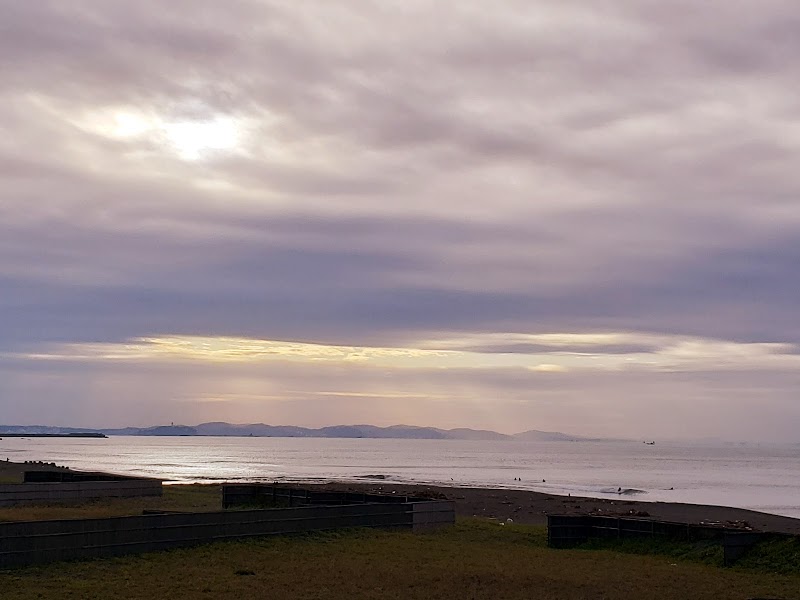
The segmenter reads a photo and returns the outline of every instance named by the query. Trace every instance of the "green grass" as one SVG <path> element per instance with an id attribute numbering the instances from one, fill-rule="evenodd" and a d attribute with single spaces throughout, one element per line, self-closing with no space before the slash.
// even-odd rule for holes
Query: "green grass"
<path id="1" fill-rule="evenodd" d="M 460 521 L 453 528 L 422 535 L 395 531 L 353 530 L 301 536 L 264 538 L 246 542 L 222 543 L 168 552 L 86 562 L 60 563 L 42 567 L 0 572 L 0 595 L 4 600 L 61 599 L 101 599 L 167 598 L 174 600 L 261 598 L 340 599 L 368 598 L 383 599 L 609 599 L 731 599 L 757 597 L 800 598 L 800 576 L 722 568 L 669 556 L 628 554 L 605 549 L 548 550 L 544 527 L 504 526 L 472 519 Z"/>
<path id="2" fill-rule="evenodd" d="M 752 569 L 761 571 L 785 574 L 800 574 L 800 537 L 776 537 L 759 544 L 750 550 L 737 562 L 736 569 Z"/>
<path id="3" fill-rule="evenodd" d="M 612 540 L 593 539 L 579 547 L 586 550 L 606 550 L 631 554 L 660 556 L 719 567 L 723 566 L 723 550 L 721 540 L 711 540 L 690 542 L 665 540 L 656 538 Z M 800 538 L 779 536 L 758 543 L 734 564 L 737 570 L 800 575 Z"/>
<path id="4" fill-rule="evenodd" d="M 723 567 L 723 550 L 721 540 L 713 541 L 683 542 L 666 540 L 655 538 L 612 539 L 608 540 L 598 539 L 591 540 L 580 546 L 583 550 L 608 550 L 630 554 L 649 555 L 655 555 L 720 567 Z"/>

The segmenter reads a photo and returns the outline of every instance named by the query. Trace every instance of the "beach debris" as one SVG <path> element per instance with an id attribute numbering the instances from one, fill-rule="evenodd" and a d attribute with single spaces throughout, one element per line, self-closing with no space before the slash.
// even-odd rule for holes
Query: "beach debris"
<path id="1" fill-rule="evenodd" d="M 430 490 L 426 489 L 419 492 L 415 496 L 428 499 L 433 499 L 446 500 L 447 496 L 444 493 L 438 492 L 434 490 Z"/>
<path id="2" fill-rule="evenodd" d="M 718 521 L 705 519 L 707 520 L 700 521 L 700 525 L 716 527 L 731 528 L 752 531 L 753 527 L 745 520 L 734 520 Z"/>
<path id="3" fill-rule="evenodd" d="M 513 519 L 509 517 L 509 518 L 506 519 L 506 522 L 511 523 L 513 523 Z"/>
<path id="4" fill-rule="evenodd" d="M 238 569 L 240 570 L 235 571 L 235 575 L 244 576 L 253 576 L 257 573 L 253 572 L 255 571 L 243 569 Z"/>
<path id="5" fill-rule="evenodd" d="M 736 520 L 734 521 L 726 521 L 727 525 L 741 528 L 746 529 L 752 529 L 752 528 L 748 522 L 744 520 Z"/>

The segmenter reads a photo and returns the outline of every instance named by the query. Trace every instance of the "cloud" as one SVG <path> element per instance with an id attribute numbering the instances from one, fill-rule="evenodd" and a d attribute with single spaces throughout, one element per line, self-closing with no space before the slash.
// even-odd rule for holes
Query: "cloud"
<path id="1" fill-rule="evenodd" d="M 6 356 L 15 359 L 85 362 L 179 362 L 250 364 L 265 364 L 280 362 L 312 365 L 333 364 L 343 368 L 446 370 L 527 369 L 534 372 L 564 372 L 575 369 L 596 372 L 633 370 L 686 372 L 701 371 L 792 369 L 800 366 L 797 346 L 778 343 L 739 343 L 731 341 L 674 336 L 616 333 L 594 334 L 546 334 L 492 334 L 473 338 L 487 338 L 481 350 L 460 348 L 465 339 L 443 340 L 420 340 L 413 346 L 382 347 L 329 345 L 314 343 L 245 338 L 181 336 L 133 339 L 122 343 L 69 344 L 46 349 L 41 352 Z M 540 342 L 527 351 L 518 344 L 509 352 L 509 341 L 527 340 Z M 628 340 L 630 344 L 627 352 L 607 342 Z M 654 345 L 645 351 L 645 342 Z"/>
<path id="2" fill-rule="evenodd" d="M 734 9 L 722 0 L 665 5 L 637 0 L 601 7 L 581 2 L 503 0 L 491 7 L 452 1 L 306 3 L 179 1 L 169 3 L 79 0 L 66 7 L 57 2 L 18 3 L 0 8 L 0 179 L 0 351 L 9 356 L 42 355 L 59 348 L 118 348 L 138 339 L 294 340 L 315 348 L 418 348 L 427 340 L 448 340 L 449 350 L 493 364 L 501 355 L 527 365 L 575 367 L 549 358 L 596 353 L 611 365 L 631 356 L 652 358 L 664 369 L 790 369 L 800 333 L 796 320 L 800 177 L 795 165 L 800 143 L 794 65 L 800 22 L 790 1 L 770 0 Z M 595 336 L 622 331 L 623 338 L 589 344 L 574 338 L 555 351 L 552 339 L 516 338 L 506 332 Z"/>

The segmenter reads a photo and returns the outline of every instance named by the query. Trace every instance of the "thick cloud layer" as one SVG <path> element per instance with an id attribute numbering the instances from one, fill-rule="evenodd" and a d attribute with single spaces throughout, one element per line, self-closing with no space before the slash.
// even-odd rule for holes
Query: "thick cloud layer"
<path id="1" fill-rule="evenodd" d="M 800 22 L 793 2 L 772 0 L 757 3 L 624 1 L 608 5 L 578 1 L 398 2 L 140 1 L 0 2 L 0 318 L 1 420 L 31 422 L 48 413 L 60 424 L 79 418 L 96 425 L 147 424 L 179 417 L 302 422 L 312 404 L 327 423 L 372 420 L 483 427 L 568 429 L 630 436 L 641 431 L 664 402 L 678 413 L 704 402 L 726 414 L 724 420 L 688 426 L 666 418 L 660 433 L 794 439 L 780 424 L 797 415 L 793 359 L 799 345 L 800 183 L 800 105 L 796 99 Z M 462 363 L 439 377 L 437 367 L 414 364 L 415 384 L 377 385 L 362 367 L 342 366 L 334 396 L 322 380 L 297 395 L 285 370 L 250 376 L 242 393 L 228 370 L 214 371 L 213 394 L 250 398 L 245 405 L 210 402 L 177 360 L 208 361 L 203 355 L 131 364 L 84 350 L 172 337 L 297 341 L 333 347 L 454 348 L 481 356 L 511 354 L 531 363 L 519 382 L 508 368 Z M 737 348 L 747 395 L 716 383 L 735 376 L 717 361 L 663 365 L 660 360 L 687 338 L 707 349 Z M 603 345 L 552 348 L 525 335 L 604 333 L 629 336 Z M 145 405 L 110 389 L 119 368 L 134 388 L 150 387 Z M 605 365 L 607 357 L 630 359 L 614 374 L 563 358 L 589 354 Z M 559 404 L 530 383 L 544 377 L 559 381 Z M 658 399 L 629 408 L 643 386 L 658 387 Z M 781 344 L 781 360 L 764 362 L 759 344 Z M 665 371 L 690 374 L 678 386 L 664 383 Z M 437 400 L 449 386 L 454 396 L 445 412 Z M 282 412 L 252 398 L 281 398 Z M 746 429 L 754 414 L 766 415 L 755 431 Z"/>

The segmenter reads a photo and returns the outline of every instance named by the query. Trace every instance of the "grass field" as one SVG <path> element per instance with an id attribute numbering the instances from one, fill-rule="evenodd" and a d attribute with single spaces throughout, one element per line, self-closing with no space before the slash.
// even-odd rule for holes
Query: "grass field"
<path id="1" fill-rule="evenodd" d="M 628 554 L 606 549 L 548 550 L 544 528 L 529 526 L 500 526 L 494 523 L 470 519 L 461 521 L 453 528 L 425 535 L 397 532 L 356 530 L 296 537 L 267 538 L 254 541 L 216 544 L 161 553 L 79 563 L 63 563 L 0 573 L 0 596 L 3 600 L 168 598 L 174 600 L 262 598 L 343 599 L 363 598 L 400 599 L 602 599 L 742 599 L 755 597 L 800 599 L 800 574 L 776 574 L 745 568 L 726 569 L 670 556 Z"/>

